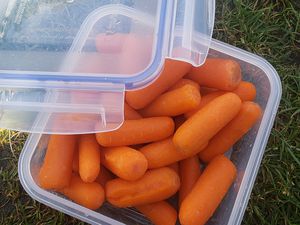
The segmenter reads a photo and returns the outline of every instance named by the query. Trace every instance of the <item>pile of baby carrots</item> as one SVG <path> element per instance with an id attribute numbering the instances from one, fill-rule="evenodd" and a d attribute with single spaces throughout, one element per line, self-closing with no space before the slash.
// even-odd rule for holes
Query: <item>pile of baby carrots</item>
<path id="1" fill-rule="evenodd" d="M 125 106 L 125 122 L 120 128 L 114 131 L 87 135 L 51 135 L 49 141 L 48 148 L 38 176 L 39 185 L 44 189 L 57 191 L 80 205 L 94 210 L 99 208 L 105 200 L 115 207 L 134 207 L 146 216 L 156 225 L 174 225 L 178 218 L 182 225 L 194 225 L 205 224 L 213 214 L 236 178 L 237 170 L 234 164 L 223 155 L 261 118 L 262 111 L 259 105 L 253 102 L 256 96 L 256 90 L 253 84 L 242 80 L 242 73 L 239 63 L 231 59 L 208 58 L 203 66 L 197 68 L 191 67 L 188 63 L 166 59 L 164 68 L 157 80 L 143 89 L 127 92 Z M 178 206 L 169 203 L 169 198 L 178 194 Z"/>

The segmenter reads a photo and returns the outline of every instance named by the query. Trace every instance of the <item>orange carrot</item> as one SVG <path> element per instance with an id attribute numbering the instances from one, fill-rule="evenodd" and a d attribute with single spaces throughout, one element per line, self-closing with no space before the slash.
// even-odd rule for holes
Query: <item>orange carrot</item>
<path id="1" fill-rule="evenodd" d="M 219 132 L 211 139 L 207 147 L 202 151 L 199 154 L 200 159 L 204 162 L 208 162 L 218 155 L 225 153 L 234 144 L 244 135 L 245 135 L 260 117 L 261 117 L 262 111 L 259 105 L 253 102 L 247 102 L 247 101 L 243 103 L 241 108 L 237 116 L 229 123 Z"/>
<path id="2" fill-rule="evenodd" d="M 179 166 L 178 162 L 174 162 L 176 163 L 173 163 L 167 166 L 170 168 L 178 174 L 179 174 Z"/>
<path id="3" fill-rule="evenodd" d="M 228 91 L 232 91 L 232 90 L 236 89 L 241 81 L 241 69 L 239 63 L 235 61 L 230 59 L 212 58 L 208 58 L 202 66 L 193 68 L 187 78 L 193 80 L 197 82 L 202 86 Z"/>
<path id="4" fill-rule="evenodd" d="M 172 86 L 187 73 L 188 73 L 192 66 L 188 63 L 183 62 L 169 59 L 166 59 L 163 71 L 161 73 L 157 79 L 151 84 L 145 88 L 134 91 L 126 91 L 126 100 L 129 105 L 135 109 L 139 109 L 143 108 L 153 101 L 157 97 L 167 90 Z"/>
<path id="5" fill-rule="evenodd" d="M 175 129 L 176 130 L 186 121 L 186 117 L 185 119 L 184 115 L 182 115 L 174 117 Z"/>
<path id="6" fill-rule="evenodd" d="M 239 97 L 235 94 L 231 93 L 228 93 L 216 98 L 200 110 L 190 118 L 176 131 L 174 135 L 173 140 L 175 146 L 178 150 L 187 154 L 194 151 L 202 146 L 207 142 L 219 131 L 229 122 L 236 116 L 240 109 L 241 105 L 241 101 Z"/>
<path id="7" fill-rule="evenodd" d="M 76 70 L 80 70 L 82 66 L 83 67 L 90 72 L 98 73 L 121 74 L 126 74 L 131 75 L 139 73 L 147 67 L 151 62 L 153 39 L 151 35 L 144 35 L 130 34 L 130 35 L 118 33 L 112 34 L 100 34 L 96 36 L 95 41 L 96 48 L 99 53 L 96 53 L 82 57 L 80 67 Z"/>
<path id="8" fill-rule="evenodd" d="M 256 90 L 255 86 L 251 83 L 249 82 L 241 81 L 241 82 L 237 88 L 238 89 L 233 90 L 232 92 L 236 94 L 240 97 L 242 101 L 252 101 L 255 99 L 256 95 Z M 188 118 L 195 114 L 195 113 L 201 109 L 207 104 L 216 98 L 228 92 L 223 91 L 215 91 L 217 90 L 213 91 L 208 94 L 204 95 L 201 99 L 200 103 L 197 108 L 189 112 L 185 113 L 185 117 Z"/>
<path id="9" fill-rule="evenodd" d="M 103 166 L 101 166 L 100 172 L 96 180 L 96 182 L 100 184 L 104 187 L 106 183 L 110 180 L 114 179 L 115 178 L 114 175 Z"/>
<path id="10" fill-rule="evenodd" d="M 72 168 L 74 152 L 76 148 L 76 144 L 77 138 L 75 135 L 51 135 L 49 141 L 47 150 L 42 167 L 40 169 L 38 178 L 40 186 L 45 189 L 60 189 L 68 186 L 71 180 L 72 172 Z"/>
<path id="11" fill-rule="evenodd" d="M 124 105 L 125 120 L 131 120 L 140 119 L 143 117 L 140 114 L 131 107 L 125 102 Z"/>
<path id="12" fill-rule="evenodd" d="M 120 128 L 114 131 L 102 133 L 97 133 L 96 137 L 99 144 L 106 147 L 111 147 L 132 145 L 146 143 L 161 140 L 168 137 L 173 134 L 174 130 L 174 123 L 172 119 L 168 117 L 154 117 L 152 118 L 147 118 L 136 120 L 126 120 Z"/>
<path id="13" fill-rule="evenodd" d="M 161 116 L 177 116 L 186 112 L 188 112 L 196 108 L 200 103 L 201 98 L 199 90 L 191 85 L 187 84 L 182 87 L 168 92 L 160 96 L 145 108 L 140 111 L 144 117 Z"/>
<path id="14" fill-rule="evenodd" d="M 79 171 L 79 151 L 78 147 L 76 147 L 74 153 L 72 167 L 73 172 L 74 172 L 78 173 Z"/>
<path id="15" fill-rule="evenodd" d="M 226 93 L 225 91 L 216 91 L 214 92 L 213 92 L 202 97 L 199 105 L 195 109 L 184 114 L 185 118 L 189 118 L 201 109 L 210 102 L 216 98 Z"/>
<path id="16" fill-rule="evenodd" d="M 242 81 L 239 85 L 234 91 L 233 89 L 233 93 L 237 94 L 241 99 L 243 101 L 253 101 L 255 99 L 256 95 L 256 90 L 255 86 L 251 83 L 250 82 Z"/>
<path id="17" fill-rule="evenodd" d="M 99 184 L 95 182 L 90 183 L 86 183 L 81 180 L 77 175 L 73 175 L 71 181 L 70 185 L 59 191 L 75 202 L 87 208 L 94 210 L 98 209 L 103 203 L 105 198 L 105 195 L 103 187 Z"/>
<path id="18" fill-rule="evenodd" d="M 233 163 L 224 156 L 218 156 L 212 161 L 208 165 L 194 186 L 192 190 L 183 201 L 180 208 L 179 217 L 180 221 L 182 225 L 201 225 L 205 224 L 212 215 L 219 205 L 229 189 L 235 179 L 237 171 Z"/>
<path id="19" fill-rule="evenodd" d="M 181 185 L 179 191 L 179 206 L 180 206 L 185 197 L 188 195 L 194 186 L 201 174 L 200 165 L 200 163 L 197 155 L 191 157 L 184 160 L 180 161 L 179 166 L 180 180 L 181 178 Z"/>
<path id="20" fill-rule="evenodd" d="M 106 197 L 109 203 L 115 206 L 120 207 L 131 207 L 135 206 L 148 204 L 156 202 L 161 201 L 168 198 L 177 192 L 179 188 L 180 184 L 180 180 L 178 175 L 171 169 L 167 167 L 147 171 L 143 177 L 138 180 L 134 181 L 126 181 L 120 178 L 115 179 L 107 182 L 105 190 L 106 190 Z"/>
<path id="21" fill-rule="evenodd" d="M 101 156 L 101 161 L 104 166 L 116 175 L 122 179 L 131 181 L 136 180 L 142 177 L 145 173 L 148 167 L 148 162 L 144 155 L 140 152 L 136 150 L 129 147 L 114 147 L 112 148 L 103 148 Z"/>
<path id="22" fill-rule="evenodd" d="M 98 177 L 100 170 L 100 147 L 96 140 L 96 139 L 94 134 L 88 134 L 86 135 L 81 135 L 79 141 L 79 172 L 81 179 L 85 182 L 93 182 Z"/>
<path id="23" fill-rule="evenodd" d="M 144 154 L 148 161 L 148 168 L 157 168 L 170 165 L 171 164 L 192 156 L 196 154 L 206 147 L 207 145 L 208 144 L 203 144 L 203 146 L 199 148 L 194 150 L 194 152 L 188 152 L 189 154 L 187 155 L 183 153 L 185 152 L 179 151 L 177 150 L 174 145 L 171 137 L 167 139 L 149 144 L 140 149 L 140 152 Z"/>
<path id="24" fill-rule="evenodd" d="M 171 91 L 182 87 L 188 84 L 188 85 L 192 85 L 193 86 L 197 89 L 200 90 L 200 87 L 198 83 L 189 79 L 183 79 L 185 78 L 181 79 L 170 88 L 169 91 Z"/>
<path id="25" fill-rule="evenodd" d="M 165 201 L 161 201 L 155 203 L 139 206 L 136 207 L 136 209 L 146 216 L 154 225 L 175 225 L 177 220 L 177 212 L 170 204 Z"/>

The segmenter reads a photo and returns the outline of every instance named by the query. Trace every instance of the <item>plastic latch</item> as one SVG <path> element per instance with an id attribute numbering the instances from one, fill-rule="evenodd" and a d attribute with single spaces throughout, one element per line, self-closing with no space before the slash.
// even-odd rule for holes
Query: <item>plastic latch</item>
<path id="1" fill-rule="evenodd" d="M 200 66 L 205 62 L 209 49 L 212 37 L 213 28 L 214 24 L 215 8 L 215 0 L 205 0 L 201 1 L 195 0 L 182 0 L 180 1 L 176 1 L 173 7 L 173 19 L 170 33 L 171 33 L 169 42 L 170 42 L 168 54 L 170 58 L 188 62 L 194 66 Z"/>
<path id="2" fill-rule="evenodd" d="M 7 89 L 2 83 L 0 86 L 0 127 L 15 130 L 35 133 L 76 134 L 102 132 L 117 129 L 124 122 L 124 98 L 125 88 L 123 84 L 100 84 L 90 83 L 70 84 L 66 85 L 58 82 L 47 82 L 47 87 L 43 87 L 45 84 L 37 82 L 19 82 L 10 85 L 11 88 Z"/>

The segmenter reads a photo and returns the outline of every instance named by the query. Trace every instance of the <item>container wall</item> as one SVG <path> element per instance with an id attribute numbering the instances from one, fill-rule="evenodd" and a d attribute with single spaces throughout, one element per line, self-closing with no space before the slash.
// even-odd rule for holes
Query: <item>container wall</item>
<path id="1" fill-rule="evenodd" d="M 240 141 L 233 147 L 231 159 L 238 168 L 238 174 L 237 179 L 219 208 L 208 224 L 213 225 L 240 224 L 251 191 L 269 135 L 278 106 L 280 98 L 281 90 L 280 83 L 276 73 L 266 61 L 253 55 L 250 55 L 238 49 L 232 48 L 218 42 L 213 42 L 212 49 L 210 50 L 209 57 L 235 58 L 241 64 L 243 73 L 243 79 L 254 83 L 257 89 L 257 97 L 256 101 L 260 104 L 264 111 L 263 119 Z M 32 135 L 26 145 L 19 162 L 19 171 L 20 179 L 27 192 L 35 199 L 64 212 L 90 223 L 96 223 L 100 221 L 107 223 L 109 217 L 126 224 L 150 224 L 145 218 L 137 212 L 131 209 L 115 209 L 111 206 L 107 204 L 98 210 L 102 215 L 83 208 L 71 202 L 60 196 L 50 193 L 39 188 L 36 182 L 36 176 L 43 159 L 48 140 L 46 135 Z"/>

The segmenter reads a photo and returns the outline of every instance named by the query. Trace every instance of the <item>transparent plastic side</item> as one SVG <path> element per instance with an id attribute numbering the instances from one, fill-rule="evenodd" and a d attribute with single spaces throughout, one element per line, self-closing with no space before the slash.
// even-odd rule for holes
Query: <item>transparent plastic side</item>
<path id="1" fill-rule="evenodd" d="M 256 85 L 257 91 L 257 97 L 256 101 L 261 105 L 264 110 L 263 116 L 260 122 L 240 141 L 234 146 L 230 158 L 235 164 L 238 170 L 237 179 L 218 209 L 208 223 L 210 225 L 223 225 L 240 224 L 246 207 L 265 147 L 273 123 L 280 99 L 281 92 L 280 81 L 275 70 L 265 61 L 261 58 L 245 52 L 239 49 L 228 46 L 226 44 L 213 41 L 209 57 L 233 58 L 241 63 L 244 79 L 252 82 Z M 119 209 L 107 204 L 97 211 L 91 211 L 76 204 L 64 197 L 54 192 L 45 191 L 38 186 L 36 179 L 38 171 L 43 161 L 48 142 L 48 135 L 33 134 L 30 137 L 23 151 L 19 161 L 19 175 L 23 186 L 28 193 L 35 199 L 47 205 L 92 224 L 116 224 L 120 223 L 127 224 L 140 224 L 147 225 L 151 223 L 138 212 L 132 209 Z M 111 218 L 110 223 L 106 218 Z"/>
<path id="2" fill-rule="evenodd" d="M 90 84 L 91 89 L 85 88 L 79 85 L 71 85 L 67 88 L 60 87 L 59 83 L 48 83 L 46 88 L 36 87 L 31 83 L 32 88 L 28 88 L 28 84 L 24 81 L 14 88 L 13 89 L 0 86 L 0 127 L 3 128 L 16 130 L 35 133 L 50 133 L 65 134 L 92 133 L 113 130 L 119 127 L 123 123 L 124 117 L 124 85 L 108 84 L 99 85 L 95 88 L 95 84 Z"/>
<path id="3" fill-rule="evenodd" d="M 211 41 L 214 23 L 215 9 L 215 0 L 179 0 L 175 2 L 174 9 L 174 19 L 170 39 L 170 45 L 168 55 L 171 58 L 188 62 L 195 66 L 199 66 L 203 64 L 207 56 Z"/>

